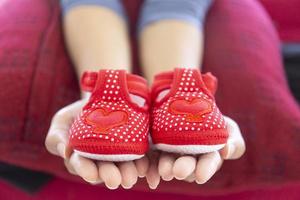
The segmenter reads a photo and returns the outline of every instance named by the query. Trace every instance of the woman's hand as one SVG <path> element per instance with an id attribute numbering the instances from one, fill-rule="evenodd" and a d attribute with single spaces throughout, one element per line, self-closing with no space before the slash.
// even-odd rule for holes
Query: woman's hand
<path id="1" fill-rule="evenodd" d="M 179 155 L 161 152 L 160 155 L 156 155 L 156 161 L 152 160 L 151 159 L 151 163 L 148 174 L 146 175 L 149 186 L 154 189 L 159 185 L 160 175 L 164 181 L 169 181 L 175 178 L 179 180 L 184 180 L 188 182 L 192 182 L 196 181 L 198 184 L 202 184 L 208 181 L 220 168 L 224 160 L 231 159 L 237 159 L 243 155 L 245 151 L 245 143 L 238 126 L 236 122 L 229 118 L 225 117 L 229 134 L 229 138 L 224 148 L 219 151 L 203 154 L 199 156 L 185 155 Z"/>
<path id="2" fill-rule="evenodd" d="M 123 188 L 130 189 L 137 181 L 138 177 L 146 177 L 150 188 L 154 189 L 159 185 L 161 175 L 163 180 L 169 181 L 175 178 L 179 180 L 184 180 L 190 182 L 196 181 L 198 184 L 202 184 L 209 180 L 213 175 L 221 166 L 224 159 L 236 159 L 243 155 L 245 148 L 245 144 L 238 126 L 232 119 L 225 117 L 229 134 L 229 138 L 225 147 L 221 151 L 200 155 L 199 157 L 186 155 L 182 156 L 168 153 L 151 152 L 146 156 L 138 160 L 118 163 L 99 161 L 95 161 L 81 156 L 76 153 L 69 150 L 67 146 L 68 142 L 68 131 L 74 119 L 79 113 L 85 104 L 85 100 L 81 100 L 65 107 L 57 112 L 53 118 L 51 124 L 45 143 L 49 152 L 55 155 L 61 156 L 64 160 L 65 165 L 69 172 L 73 174 L 81 177 L 86 181 L 92 184 L 103 183 L 110 189 L 117 189 L 121 184 Z"/>
<path id="3" fill-rule="evenodd" d="M 74 152 L 71 152 L 68 148 L 68 133 L 73 120 L 77 117 L 86 101 L 87 100 L 80 100 L 59 110 L 55 115 L 52 120 L 50 128 L 46 138 L 45 144 L 48 151 L 53 154 L 62 157 L 64 160 L 65 165 L 67 169 L 71 174 L 78 175 L 86 181 L 92 184 L 104 183 L 109 189 L 117 189 L 121 184 L 123 188 L 128 189 L 132 187 L 137 181 L 138 177 L 144 177 L 148 169 L 149 161 L 147 157 L 144 157 L 138 160 L 132 161 L 115 163 L 111 162 L 95 161 L 81 156 Z"/>

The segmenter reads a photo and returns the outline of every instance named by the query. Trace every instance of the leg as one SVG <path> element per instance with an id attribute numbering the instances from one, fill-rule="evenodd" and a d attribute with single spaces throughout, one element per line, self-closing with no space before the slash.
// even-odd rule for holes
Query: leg
<path id="1" fill-rule="evenodd" d="M 159 22 L 148 27 L 141 33 L 140 37 L 141 53 L 141 57 L 142 67 L 145 74 L 148 80 L 151 80 L 154 75 L 160 72 L 172 70 L 176 67 L 189 67 L 198 68 L 200 64 L 202 55 L 203 47 L 203 36 L 197 27 L 186 23 L 173 20 L 164 20 L 166 21 Z M 172 32 L 175 34 L 168 34 Z"/>
<path id="2" fill-rule="evenodd" d="M 70 0 L 65 2 L 64 9 L 64 27 L 66 40 L 68 49 L 79 76 L 86 70 L 98 70 L 102 68 L 117 69 L 125 69 L 129 71 L 131 66 L 130 53 L 130 49 L 127 26 L 126 22 L 122 16 L 122 9 L 120 3 L 114 0 L 110 2 L 106 1 L 90 1 L 96 4 L 84 4 L 89 1 L 72 0 Z M 78 6 L 80 3 L 85 5 Z"/>
<path id="3" fill-rule="evenodd" d="M 142 68 L 148 80 L 151 80 L 154 75 L 162 71 L 166 71 L 174 69 L 176 67 L 187 67 L 198 68 L 202 60 L 203 44 L 202 24 L 204 20 L 206 12 L 209 6 L 211 1 L 189 1 L 161 2 L 155 0 L 151 0 L 145 2 L 139 29 L 140 34 L 139 37 Z M 189 12 L 189 10 L 193 10 L 194 15 Z M 171 5 L 176 5 L 175 7 Z"/>

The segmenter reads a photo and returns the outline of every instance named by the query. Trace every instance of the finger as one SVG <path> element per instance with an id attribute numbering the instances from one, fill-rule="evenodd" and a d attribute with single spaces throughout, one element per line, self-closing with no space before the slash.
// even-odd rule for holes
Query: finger
<path id="1" fill-rule="evenodd" d="M 227 159 L 236 159 L 240 157 L 244 154 L 246 148 L 245 147 L 245 143 L 240 130 L 239 127 L 236 122 L 231 119 L 227 117 L 225 117 L 225 120 L 227 124 L 227 129 L 229 133 L 229 137 L 225 147 L 220 150 L 220 155 L 221 153 L 222 158 Z"/>
<path id="2" fill-rule="evenodd" d="M 118 164 L 119 169 L 121 174 L 122 179 L 121 184 L 124 189 L 129 189 L 133 187 L 133 186 L 137 181 L 138 177 L 138 173 L 135 165 L 133 161 L 128 161 L 130 162 L 122 162 Z"/>
<path id="3" fill-rule="evenodd" d="M 151 190 L 152 189 L 156 189 L 159 184 L 160 180 L 160 177 L 158 171 L 158 163 L 157 158 L 158 160 L 158 155 L 156 154 L 150 157 L 151 162 L 146 176 L 146 179 Z"/>
<path id="4" fill-rule="evenodd" d="M 147 156 L 142 157 L 141 159 L 135 160 L 135 163 L 138 174 L 138 176 L 142 178 L 143 177 L 145 177 L 149 167 L 149 160 Z"/>
<path id="5" fill-rule="evenodd" d="M 90 183 L 94 183 L 98 181 L 99 181 L 99 176 L 97 167 L 95 163 L 92 160 L 82 157 L 75 152 L 71 155 L 69 163 L 76 173 L 86 181 Z"/>
<path id="6" fill-rule="evenodd" d="M 104 162 L 100 161 L 99 163 L 98 161 L 99 174 L 100 178 L 105 184 L 107 188 L 112 189 L 117 189 L 121 183 L 122 179 L 121 174 L 118 168 L 114 163 L 110 162 Z"/>
<path id="7" fill-rule="evenodd" d="M 74 175 L 78 175 L 70 163 L 70 161 L 66 159 L 64 160 L 64 164 L 69 173 L 73 174 Z"/>
<path id="8" fill-rule="evenodd" d="M 212 153 L 205 154 L 200 157 L 197 163 L 196 169 L 195 171 L 196 181 L 198 184 L 202 184 L 208 181 L 215 173 L 220 167 L 222 164 L 223 160 L 220 155 L 219 152 L 210 152 Z"/>
<path id="9" fill-rule="evenodd" d="M 93 182 L 88 182 L 92 185 L 96 185 L 104 183 L 103 182 L 103 180 L 99 179 L 97 181 Z"/>
<path id="10" fill-rule="evenodd" d="M 162 153 L 159 158 L 158 170 L 159 174 L 162 178 L 163 180 L 168 181 L 172 180 L 174 176 L 173 175 L 173 166 L 176 159 L 174 154 L 164 153 Z"/>
<path id="11" fill-rule="evenodd" d="M 48 133 L 46 138 L 45 143 L 47 150 L 52 154 L 66 158 L 65 153 L 67 142 L 67 135 L 68 129 L 66 126 L 65 128 L 61 126 L 60 128 L 51 128 Z"/>
<path id="12" fill-rule="evenodd" d="M 196 167 L 196 158 L 192 156 L 180 156 L 175 162 L 173 168 L 173 173 L 176 179 L 181 180 L 185 179 L 186 178 L 191 175 L 194 171 Z"/>
<path id="13" fill-rule="evenodd" d="M 78 101 L 65 107 L 57 112 L 54 116 L 51 123 L 45 142 L 45 145 L 48 151 L 54 155 L 58 155 L 64 158 L 66 157 L 66 146 L 68 139 L 68 133 L 70 126 L 73 121 L 74 117 L 79 113 L 83 105 L 81 101 Z"/>

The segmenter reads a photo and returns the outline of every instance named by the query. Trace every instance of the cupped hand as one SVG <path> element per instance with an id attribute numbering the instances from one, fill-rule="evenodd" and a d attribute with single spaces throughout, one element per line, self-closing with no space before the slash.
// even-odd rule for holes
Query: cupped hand
<path id="1" fill-rule="evenodd" d="M 148 171 L 149 161 L 147 157 L 144 157 L 138 160 L 125 162 L 112 162 L 96 161 L 83 157 L 72 151 L 68 148 L 68 134 L 71 124 L 78 115 L 85 104 L 87 100 L 83 99 L 78 101 L 63 108 L 56 113 L 53 118 L 45 142 L 46 147 L 49 152 L 55 155 L 62 157 L 64 160 L 65 165 L 67 169 L 71 174 L 78 175 L 86 181 L 92 184 L 104 183 L 109 189 L 116 189 L 121 185 L 123 188 L 128 189 L 132 187 L 137 181 L 138 177 L 144 177 Z"/>
<path id="2" fill-rule="evenodd" d="M 225 147 L 218 151 L 200 155 L 199 156 L 193 155 L 179 155 L 168 153 L 161 152 L 153 158 L 151 160 L 149 171 L 146 176 L 149 185 L 153 190 L 157 187 L 159 183 L 160 177 L 165 181 L 169 181 L 175 178 L 179 180 L 183 180 L 189 182 L 195 182 L 199 184 L 202 184 L 208 181 L 220 168 L 224 160 L 237 159 L 243 155 L 245 151 L 245 143 L 240 130 L 236 122 L 228 117 L 224 117 L 227 124 L 227 128 L 229 133 L 229 137 Z"/>
<path id="3" fill-rule="evenodd" d="M 86 101 L 80 100 L 58 111 L 53 118 L 51 124 L 45 143 L 49 152 L 63 158 L 66 167 L 69 172 L 82 178 L 86 181 L 92 184 L 104 183 L 109 189 L 117 189 L 120 185 L 124 188 L 129 189 L 137 182 L 138 177 L 146 177 L 150 188 L 155 189 L 159 184 L 161 176 L 164 181 L 169 181 L 174 178 L 190 182 L 196 181 L 199 184 L 203 184 L 211 178 L 221 166 L 224 160 L 229 159 L 236 159 L 243 155 L 245 151 L 245 144 L 238 126 L 232 119 L 225 117 L 229 134 L 229 138 L 225 147 L 218 152 L 214 152 L 198 156 L 184 155 L 179 155 L 152 151 L 146 156 L 138 160 L 125 162 L 120 162 L 116 163 L 112 162 L 96 161 L 83 157 L 74 152 L 71 152 L 68 148 L 68 132 L 73 120 L 77 117 Z"/>

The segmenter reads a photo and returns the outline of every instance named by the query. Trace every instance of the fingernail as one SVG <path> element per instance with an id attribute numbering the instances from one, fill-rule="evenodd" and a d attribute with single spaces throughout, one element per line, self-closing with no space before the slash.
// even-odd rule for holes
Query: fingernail
<path id="1" fill-rule="evenodd" d="M 162 179 L 165 181 L 170 181 L 175 177 L 171 175 L 167 175 L 169 176 L 162 176 Z"/>
<path id="2" fill-rule="evenodd" d="M 153 185 L 149 185 L 150 189 L 155 190 L 156 189 L 158 185 L 154 185 L 153 187 Z"/>
<path id="3" fill-rule="evenodd" d="M 63 143 L 59 143 L 57 146 L 57 150 L 60 156 L 64 158 L 65 159 L 66 158 L 65 151 L 65 145 Z"/>
<path id="4" fill-rule="evenodd" d="M 174 175 L 176 176 L 174 177 L 178 180 L 183 180 L 187 177 L 182 177 Z"/>
<path id="5" fill-rule="evenodd" d="M 103 181 L 99 179 L 93 179 L 95 178 L 81 176 L 83 180 L 84 180 L 89 183 L 94 185 L 97 184 L 104 182 Z"/>
<path id="6" fill-rule="evenodd" d="M 123 185 L 121 186 L 125 189 L 131 189 L 133 186 L 134 185 L 128 186 Z"/>
<path id="7" fill-rule="evenodd" d="M 196 180 L 195 182 L 198 184 L 203 184 L 207 181 L 200 181 Z"/>
<path id="8" fill-rule="evenodd" d="M 100 181 L 98 180 L 92 179 L 89 177 L 85 177 L 81 175 L 82 179 L 83 179 L 87 182 L 93 184 L 95 184 Z"/>
<path id="9" fill-rule="evenodd" d="M 83 178 L 85 181 L 93 185 L 101 184 L 103 182 L 100 180 L 95 180 L 97 181 L 93 180 L 88 180 L 84 178 Z"/>
<path id="10" fill-rule="evenodd" d="M 115 187 L 109 186 L 105 184 L 108 189 L 113 190 L 117 189 L 119 187 L 117 186 Z"/>

